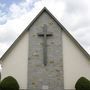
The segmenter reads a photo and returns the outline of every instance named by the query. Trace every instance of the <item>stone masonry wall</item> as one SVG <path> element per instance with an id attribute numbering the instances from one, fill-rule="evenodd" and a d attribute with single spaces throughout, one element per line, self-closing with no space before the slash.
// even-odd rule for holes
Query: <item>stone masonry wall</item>
<path id="1" fill-rule="evenodd" d="M 64 90 L 63 87 L 64 89 L 63 80 L 63 68 L 62 51 L 62 30 L 61 32 L 60 28 L 48 14 L 44 12 L 40 17 L 34 24 L 30 29 L 29 36 L 29 52 L 28 69 L 28 89 L 31 90 Z M 47 66 L 44 66 L 43 61 L 43 37 L 38 37 L 38 33 L 43 32 L 43 29 L 42 28 L 44 24 L 46 24 L 48 29 L 47 32 L 51 32 L 53 35 L 52 37 L 48 37 L 47 42 Z"/>

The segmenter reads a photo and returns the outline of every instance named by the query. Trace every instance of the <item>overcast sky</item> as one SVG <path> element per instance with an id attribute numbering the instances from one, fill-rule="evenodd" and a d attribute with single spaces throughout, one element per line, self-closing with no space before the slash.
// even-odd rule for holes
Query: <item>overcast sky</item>
<path id="1" fill-rule="evenodd" d="M 0 58 L 10 46 L 20 34 L 26 27 L 31 21 L 38 13 L 44 6 L 48 8 L 51 13 L 60 21 L 63 25 L 75 38 L 88 53 L 90 54 L 90 0 L 0 0 Z"/>

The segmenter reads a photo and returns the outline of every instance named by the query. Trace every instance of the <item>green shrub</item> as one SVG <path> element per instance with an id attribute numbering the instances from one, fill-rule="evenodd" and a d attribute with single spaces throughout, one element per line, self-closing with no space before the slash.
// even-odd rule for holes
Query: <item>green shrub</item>
<path id="1" fill-rule="evenodd" d="M 90 81 L 84 77 L 82 77 L 76 82 L 75 86 L 76 90 L 90 90 Z"/>
<path id="2" fill-rule="evenodd" d="M 5 78 L 1 81 L 0 86 L 0 90 L 19 90 L 19 85 L 17 81 L 16 82 L 16 78 L 15 80 L 12 76 L 9 76 Z"/>

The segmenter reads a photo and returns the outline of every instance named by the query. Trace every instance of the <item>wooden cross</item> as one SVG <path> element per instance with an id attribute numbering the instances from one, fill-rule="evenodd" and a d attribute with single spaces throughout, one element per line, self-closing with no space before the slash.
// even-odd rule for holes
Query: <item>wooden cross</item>
<path id="1" fill-rule="evenodd" d="M 38 34 L 38 36 L 43 37 L 44 40 L 43 45 L 43 63 L 46 67 L 47 63 L 47 37 L 49 37 L 53 35 L 51 33 L 47 33 L 47 25 L 45 23 L 43 27 L 43 32 Z"/>

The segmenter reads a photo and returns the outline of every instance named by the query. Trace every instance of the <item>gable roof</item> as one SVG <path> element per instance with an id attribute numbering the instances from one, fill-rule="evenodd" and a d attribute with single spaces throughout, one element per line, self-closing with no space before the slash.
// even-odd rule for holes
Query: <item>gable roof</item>
<path id="1" fill-rule="evenodd" d="M 66 29 L 58 20 L 54 17 L 46 7 L 44 7 L 39 13 L 32 21 L 21 34 L 14 42 L 10 47 L 3 55 L 0 59 L 1 61 L 5 59 L 6 57 L 12 50 L 16 44 L 22 37 L 30 28 L 34 23 L 42 14 L 44 12 L 46 12 L 56 23 L 60 26 L 61 30 L 63 30 L 72 40 L 79 48 L 88 59 L 90 59 L 90 56 L 86 51 L 78 42 Z"/>

